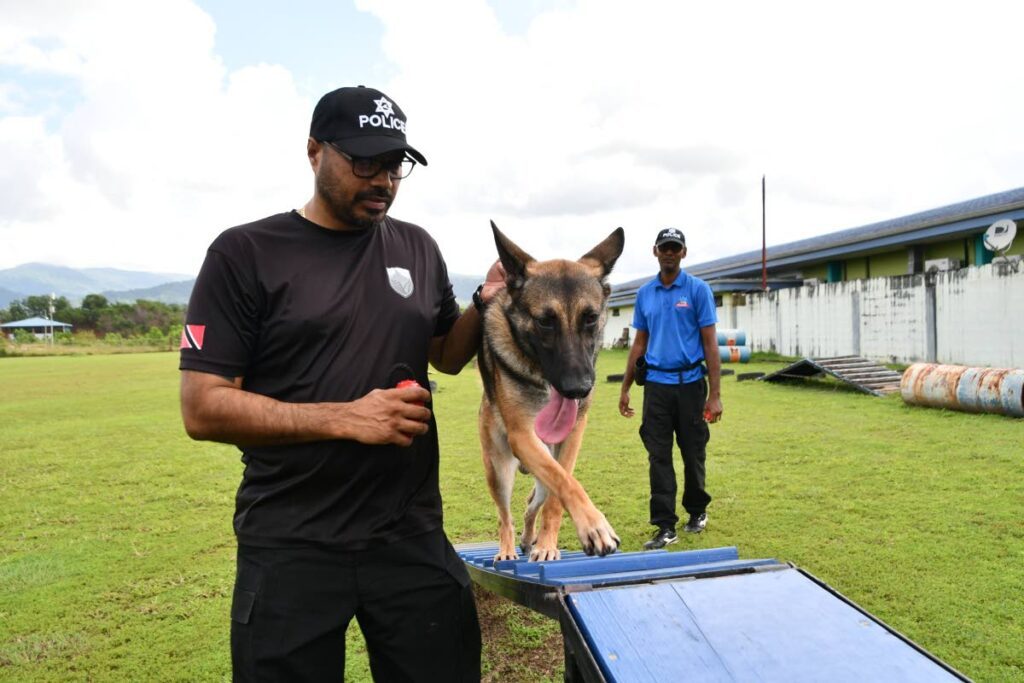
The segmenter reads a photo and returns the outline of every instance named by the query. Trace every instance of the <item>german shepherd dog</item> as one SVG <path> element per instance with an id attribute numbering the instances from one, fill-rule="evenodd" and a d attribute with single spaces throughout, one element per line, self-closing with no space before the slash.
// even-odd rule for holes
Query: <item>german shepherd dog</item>
<path id="1" fill-rule="evenodd" d="M 595 364 L 606 316 L 605 305 L 611 289 L 605 281 L 624 248 L 624 231 L 619 228 L 577 261 L 563 260 L 535 261 L 491 223 L 499 256 L 506 272 L 506 288 L 493 297 L 484 315 L 482 344 L 477 359 L 485 388 L 478 420 L 486 479 L 499 516 L 499 550 L 494 560 L 518 559 L 510 506 L 516 469 L 533 474 L 536 482 L 527 502 L 520 548 L 533 561 L 559 559 L 558 538 L 564 506 L 573 520 L 582 546 L 587 555 L 614 553 L 621 540 L 572 474 L 582 441 L 595 377 Z M 543 508 L 539 533 L 535 531 L 536 515 Z"/>

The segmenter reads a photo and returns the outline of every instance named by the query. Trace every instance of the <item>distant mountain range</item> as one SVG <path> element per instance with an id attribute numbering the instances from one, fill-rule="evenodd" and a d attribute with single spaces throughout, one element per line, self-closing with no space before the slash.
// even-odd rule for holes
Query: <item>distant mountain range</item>
<path id="1" fill-rule="evenodd" d="M 147 288 L 113 291 L 104 291 L 100 293 L 110 301 L 120 303 L 131 303 L 140 299 L 168 304 L 187 304 L 195 282 L 195 278 L 174 282 L 170 282 Z"/>
<path id="2" fill-rule="evenodd" d="M 51 294 L 66 297 L 76 307 L 87 294 L 100 294 L 113 302 L 129 303 L 142 299 L 167 303 L 187 304 L 195 279 L 192 275 L 119 270 L 110 268 L 84 268 L 80 269 L 36 263 L 30 263 L 0 270 L 0 308 L 7 308 L 11 301 L 33 296 L 45 296 Z M 461 304 L 468 304 L 476 288 L 484 277 L 450 274 L 456 297 Z"/>
<path id="3" fill-rule="evenodd" d="M 66 298 L 77 305 L 87 294 L 101 294 L 112 300 L 134 300 L 139 297 L 123 297 L 121 293 L 128 294 L 134 290 L 147 290 L 151 288 L 159 288 L 168 283 L 177 283 L 194 280 L 192 276 L 185 274 L 140 272 L 105 268 L 83 268 L 79 269 L 38 263 L 29 263 L 0 271 L 0 306 L 6 307 L 13 299 L 22 299 L 28 296 L 45 296 L 52 293 Z"/>

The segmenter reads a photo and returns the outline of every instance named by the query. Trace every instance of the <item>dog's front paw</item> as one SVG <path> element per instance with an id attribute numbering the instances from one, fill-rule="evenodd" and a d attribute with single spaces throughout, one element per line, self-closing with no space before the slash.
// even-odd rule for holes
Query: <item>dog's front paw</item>
<path id="1" fill-rule="evenodd" d="M 536 536 L 528 537 L 525 531 L 520 539 L 519 548 L 523 555 L 530 555 L 531 551 L 538 540 Z"/>
<path id="2" fill-rule="evenodd" d="M 506 560 L 518 560 L 519 556 L 513 547 L 508 549 L 500 548 L 498 552 L 494 557 L 494 562 Z"/>
<path id="3" fill-rule="evenodd" d="M 546 547 L 536 546 L 531 550 L 529 558 L 531 562 L 560 560 L 560 550 L 556 547 Z"/>
<path id="4" fill-rule="evenodd" d="M 595 524 L 584 526 L 578 526 L 577 530 L 584 552 L 588 555 L 596 555 L 603 556 L 614 553 L 621 544 L 621 540 L 602 514 L 598 513 L 599 517 Z"/>

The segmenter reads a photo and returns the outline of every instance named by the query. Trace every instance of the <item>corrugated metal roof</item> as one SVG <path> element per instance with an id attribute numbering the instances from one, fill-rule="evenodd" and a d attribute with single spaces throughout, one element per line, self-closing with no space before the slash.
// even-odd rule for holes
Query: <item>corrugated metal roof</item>
<path id="1" fill-rule="evenodd" d="M 1002 218 L 1018 220 L 1024 219 L 1024 188 L 1018 188 L 904 216 L 767 248 L 767 268 L 793 267 L 825 260 L 839 259 L 881 248 L 895 247 L 975 232 Z M 761 250 L 756 250 L 686 267 L 687 272 L 707 280 L 748 276 L 761 272 Z M 631 298 L 631 294 L 654 275 L 613 286 L 612 299 Z"/>
<path id="2" fill-rule="evenodd" d="M 14 321 L 0 325 L 0 327 L 7 328 L 64 327 L 74 327 L 70 324 L 38 317 L 34 317 L 18 321 Z"/>

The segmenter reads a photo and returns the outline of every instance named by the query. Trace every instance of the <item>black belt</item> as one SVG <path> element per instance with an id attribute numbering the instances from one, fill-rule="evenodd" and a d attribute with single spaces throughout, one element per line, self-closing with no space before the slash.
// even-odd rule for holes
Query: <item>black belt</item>
<path id="1" fill-rule="evenodd" d="M 669 373 L 680 373 L 680 381 L 682 373 L 701 367 L 702 372 L 702 377 L 707 374 L 707 370 L 704 364 L 704 358 L 693 363 L 677 368 L 663 368 L 647 364 L 644 356 L 640 356 L 636 362 L 636 368 L 634 374 L 634 380 L 637 385 L 641 386 L 645 385 L 648 371 L 653 370 Z"/>
<path id="2" fill-rule="evenodd" d="M 703 367 L 704 360 L 703 358 L 688 365 L 676 368 L 663 368 L 651 365 L 646 366 L 648 370 L 654 370 L 669 373 L 683 373 L 697 368 L 698 367 Z"/>

